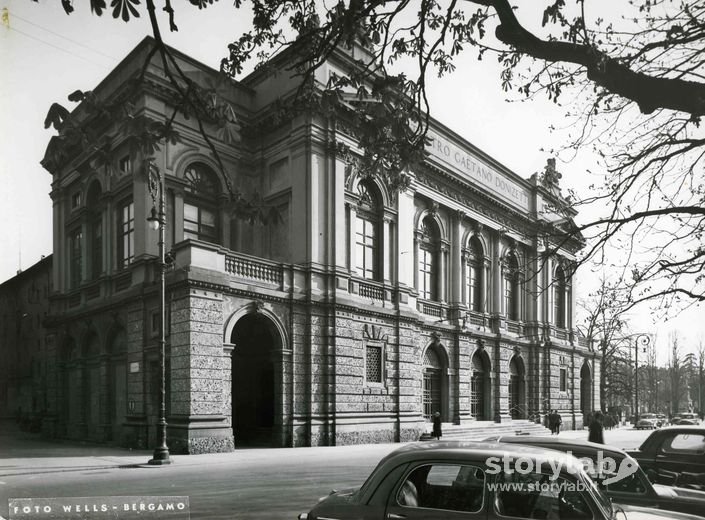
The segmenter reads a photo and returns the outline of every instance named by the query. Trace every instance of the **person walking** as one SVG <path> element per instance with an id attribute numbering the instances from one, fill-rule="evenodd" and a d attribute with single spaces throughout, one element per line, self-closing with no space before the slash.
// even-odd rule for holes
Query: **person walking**
<path id="1" fill-rule="evenodd" d="M 548 418 L 549 428 L 551 432 L 552 435 L 557 433 L 557 421 L 558 415 L 556 410 L 551 410 Z"/>
<path id="2" fill-rule="evenodd" d="M 555 435 L 559 435 L 562 424 L 562 418 L 560 414 L 555 409 Z"/>
<path id="3" fill-rule="evenodd" d="M 605 445 L 604 438 L 603 415 L 601 411 L 596 411 L 591 422 L 589 426 L 589 432 L 588 441 L 603 444 Z"/>
<path id="4" fill-rule="evenodd" d="M 432 436 L 439 440 L 442 435 L 442 428 L 441 417 L 440 412 L 437 411 L 433 416 L 433 429 Z"/>

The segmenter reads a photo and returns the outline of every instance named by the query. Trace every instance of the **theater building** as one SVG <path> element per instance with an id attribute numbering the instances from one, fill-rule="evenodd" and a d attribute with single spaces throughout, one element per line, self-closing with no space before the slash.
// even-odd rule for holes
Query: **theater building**
<path id="1" fill-rule="evenodd" d="M 599 367 L 592 349 L 575 331 L 575 293 L 569 273 L 581 240 L 562 237 L 567 220 L 552 212 L 562 200 L 553 163 L 542 173 L 513 172 L 437 121 L 432 121 L 425 165 L 409 174 L 410 188 L 397 193 L 377 179 L 361 179 L 334 145 L 343 142 L 355 152 L 354 133 L 345 124 L 310 113 L 276 120 L 276 100 L 291 95 L 297 84 L 285 74 L 271 72 L 286 62 L 286 54 L 224 90 L 241 128 L 235 140 L 208 130 L 228 174 L 224 178 L 194 119 L 174 118 L 180 140 L 163 144 L 154 151 L 154 163 L 166 178 L 166 246 L 171 260 L 166 277 L 166 366 L 168 435 L 171 452 L 205 453 L 230 450 L 239 445 L 308 446 L 417 440 L 432 413 L 440 411 L 444 422 L 459 425 L 519 422 L 553 407 L 561 412 L 565 426 L 582 427 L 583 412 L 598 407 Z M 159 381 L 157 235 L 146 223 L 154 204 L 145 179 L 145 159 L 131 149 L 129 129 L 103 121 L 84 122 L 110 146 L 107 160 L 91 149 L 71 149 L 57 160 L 55 137 L 42 164 L 53 176 L 54 255 L 47 353 L 52 357 L 45 429 L 56 436 L 151 448 L 155 443 Z M 146 38 L 93 91 L 101 100 L 128 100 L 136 113 L 160 122 L 172 116 L 171 89 L 156 58 L 149 61 L 137 92 L 125 86 L 142 73 L 152 42 Z M 281 216 L 270 224 L 249 223 L 230 212 L 226 204 L 228 183 L 246 194 L 259 193 Z M 337 51 L 316 74 L 319 82 L 352 66 L 365 50 Z M 207 86 L 217 73 L 183 54 L 175 53 L 182 68 L 191 79 Z"/>

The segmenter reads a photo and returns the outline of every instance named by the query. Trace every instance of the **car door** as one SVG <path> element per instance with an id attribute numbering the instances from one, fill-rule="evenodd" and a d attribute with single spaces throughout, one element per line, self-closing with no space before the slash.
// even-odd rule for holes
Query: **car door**
<path id="1" fill-rule="evenodd" d="M 660 445 L 657 449 L 655 459 L 655 468 L 659 471 L 665 470 L 677 473 L 689 472 L 692 473 L 705 473 L 705 432 L 699 431 L 687 432 L 689 431 L 670 432 L 670 433 L 664 437 Z"/>
<path id="2" fill-rule="evenodd" d="M 593 500 L 585 485 L 562 477 L 554 478 L 552 474 L 534 472 L 530 473 L 522 473 L 513 471 L 499 473 L 496 480 L 490 487 L 494 493 L 490 495 L 492 507 L 491 518 L 504 519 L 569 520 L 590 520 L 604 518 L 604 516 Z"/>
<path id="3" fill-rule="evenodd" d="M 486 496 L 486 477 L 484 469 L 481 465 L 443 461 L 433 462 L 429 461 L 414 464 L 399 481 L 390 495 L 384 518 L 388 520 L 421 520 L 464 519 L 487 520 Z"/>

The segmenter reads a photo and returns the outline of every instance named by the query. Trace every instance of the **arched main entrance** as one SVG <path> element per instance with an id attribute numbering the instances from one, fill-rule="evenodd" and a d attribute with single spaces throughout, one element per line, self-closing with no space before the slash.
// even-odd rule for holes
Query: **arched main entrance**
<path id="1" fill-rule="evenodd" d="M 490 367 L 485 353 L 475 352 L 472 359 L 471 365 L 472 369 L 471 382 L 471 394 L 470 398 L 471 416 L 477 420 L 487 420 L 489 416 L 489 389 Z"/>
<path id="2" fill-rule="evenodd" d="M 427 420 L 431 420 L 431 416 L 436 412 L 442 412 L 442 373 L 443 365 L 440 357 L 433 347 L 429 347 L 426 351 L 424 357 L 423 380 L 423 410 L 424 416 Z"/>
<path id="3" fill-rule="evenodd" d="M 126 368 L 127 348 L 127 339 L 124 329 L 120 328 L 113 332 L 113 336 L 109 344 L 108 354 L 109 356 L 108 373 L 108 424 L 107 439 L 118 443 L 122 442 L 121 436 L 123 425 L 126 419 L 127 411 L 127 372 Z"/>
<path id="4" fill-rule="evenodd" d="M 509 364 L 509 411 L 512 419 L 520 419 L 525 418 L 526 411 L 525 398 L 525 373 L 523 361 L 518 357 L 514 355 Z"/>
<path id="5" fill-rule="evenodd" d="M 83 361 L 83 383 L 82 390 L 84 415 L 83 420 L 86 431 L 86 434 L 89 439 L 102 440 L 101 423 L 101 373 L 99 359 L 101 351 L 99 338 L 95 332 L 90 332 L 84 340 L 84 345 L 82 353 Z"/>
<path id="6" fill-rule="evenodd" d="M 277 357 L 281 351 L 281 339 L 274 325 L 269 318 L 261 314 L 253 313 L 244 316 L 238 320 L 232 331 L 231 342 L 234 346 L 232 357 L 232 416 L 233 432 L 236 446 L 249 445 L 272 446 L 275 423 L 275 399 L 282 394 L 275 391 L 276 382 L 281 377 L 275 377 Z"/>
<path id="7" fill-rule="evenodd" d="M 593 405 L 592 404 L 592 377 L 590 367 L 586 361 L 581 368 L 580 379 L 580 407 L 583 414 L 586 415 L 592 412 Z"/>

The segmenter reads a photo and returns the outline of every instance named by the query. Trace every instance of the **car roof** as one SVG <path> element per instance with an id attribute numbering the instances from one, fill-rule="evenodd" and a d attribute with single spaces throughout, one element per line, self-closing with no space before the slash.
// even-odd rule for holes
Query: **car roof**
<path id="1" fill-rule="evenodd" d="M 427 441 L 411 443 L 399 448 L 386 456 L 379 464 L 392 459 L 396 463 L 400 463 L 416 461 L 421 457 L 427 459 L 456 460 L 483 462 L 492 457 L 502 458 L 510 457 L 514 460 L 521 458 L 527 458 L 539 462 L 557 461 L 569 471 L 580 469 L 584 466 L 577 458 L 567 457 L 565 453 L 561 454 L 554 450 L 541 447 L 521 445 L 513 445 L 509 447 L 506 443 L 490 442 L 458 441 Z"/>
<path id="2" fill-rule="evenodd" d="M 585 441 L 578 439 L 572 439 L 544 436 L 512 436 L 508 435 L 498 437 L 497 442 L 504 443 L 533 445 L 551 445 L 551 449 L 562 451 L 572 450 L 584 452 L 587 451 L 596 451 L 600 450 L 604 453 L 616 454 L 622 458 L 628 456 L 625 451 L 615 447 L 607 446 L 603 444 Z"/>
<path id="3" fill-rule="evenodd" d="M 705 426 L 701 425 L 674 425 L 662 428 L 652 433 L 652 435 L 656 433 L 667 432 L 687 432 L 694 433 L 696 432 L 705 433 Z"/>

